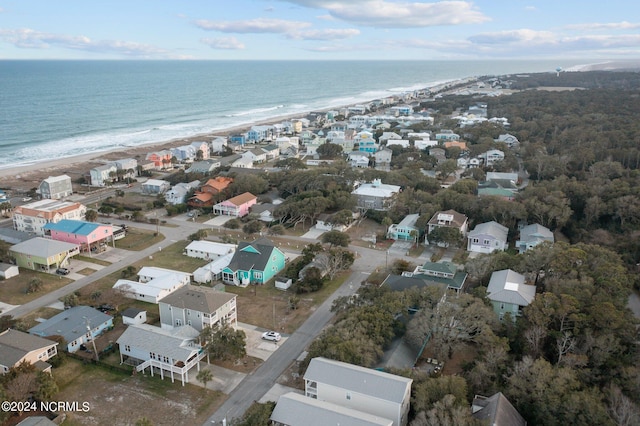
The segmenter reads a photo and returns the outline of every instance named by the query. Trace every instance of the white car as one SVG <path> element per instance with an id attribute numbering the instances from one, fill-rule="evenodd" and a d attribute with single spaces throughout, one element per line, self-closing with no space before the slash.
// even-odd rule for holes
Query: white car
<path id="1" fill-rule="evenodd" d="M 281 334 L 273 331 L 267 331 L 262 334 L 262 339 L 266 340 L 275 341 L 277 341 L 276 342 L 281 340 Z"/>

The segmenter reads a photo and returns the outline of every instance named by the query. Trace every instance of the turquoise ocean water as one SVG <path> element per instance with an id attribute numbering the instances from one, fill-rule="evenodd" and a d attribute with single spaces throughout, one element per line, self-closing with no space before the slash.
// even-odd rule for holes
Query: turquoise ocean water
<path id="1" fill-rule="evenodd" d="M 0 61 L 0 168 L 82 154 L 172 140 L 263 120 L 273 117 L 356 103 L 429 86 L 463 77 L 534 72 L 553 72 L 558 65 L 564 68 L 578 64 L 544 61 Z"/>

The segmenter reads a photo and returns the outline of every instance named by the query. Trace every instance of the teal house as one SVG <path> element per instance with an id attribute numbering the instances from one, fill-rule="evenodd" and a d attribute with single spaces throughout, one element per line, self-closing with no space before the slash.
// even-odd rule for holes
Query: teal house
<path id="1" fill-rule="evenodd" d="M 240 286 L 246 286 L 250 284 L 264 284 L 277 275 L 285 268 L 285 254 L 275 246 L 272 241 L 266 238 L 261 238 L 249 243 L 245 242 L 239 243 L 238 248 L 234 254 L 228 266 L 223 269 L 222 274 L 223 283 Z"/>
<path id="2" fill-rule="evenodd" d="M 487 289 L 487 298 L 491 301 L 494 311 L 498 316 L 501 322 L 506 313 L 511 314 L 511 319 L 515 322 L 517 317 L 522 316 L 524 308 L 534 301 L 536 292 L 536 287 L 525 283 L 525 276 L 509 269 L 492 272 L 490 280 Z"/>

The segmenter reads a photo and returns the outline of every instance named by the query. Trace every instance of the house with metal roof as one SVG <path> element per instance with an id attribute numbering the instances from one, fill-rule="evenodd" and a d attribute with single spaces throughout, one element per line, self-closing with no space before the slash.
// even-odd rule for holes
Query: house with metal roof
<path id="1" fill-rule="evenodd" d="M 478 224 L 467 236 L 467 251 L 481 253 L 491 253 L 497 251 L 505 251 L 508 247 L 507 239 L 508 233 L 508 228 L 494 221 Z"/>
<path id="2" fill-rule="evenodd" d="M 20 267 L 33 270 L 49 272 L 53 269 L 68 266 L 70 258 L 80 253 L 80 247 L 76 244 L 39 237 L 36 237 L 14 245 L 9 248 L 10 255 L 16 260 L 16 264 Z"/>
<path id="3" fill-rule="evenodd" d="M 115 246 L 115 242 L 113 236 L 113 226 L 99 223 L 65 219 L 55 223 L 49 223 L 44 226 L 45 235 L 56 241 L 62 241 L 78 245 L 81 251 L 89 253 L 102 251 L 110 243 Z"/>
<path id="4" fill-rule="evenodd" d="M 184 254 L 189 257 L 198 258 L 208 260 L 214 260 L 235 252 L 236 246 L 233 244 L 220 243 L 211 241 L 199 240 L 190 242 L 184 250 Z"/>
<path id="5" fill-rule="evenodd" d="M 274 426 L 315 426 L 338 425 L 361 426 L 389 426 L 393 425 L 393 421 L 382 417 L 344 407 L 339 405 L 328 402 L 306 397 L 294 392 L 290 392 L 280 396 L 270 418 Z"/>
<path id="6" fill-rule="evenodd" d="M 494 426 L 526 426 L 527 423 L 521 415 L 502 393 L 498 392 L 490 397 L 486 397 L 478 395 L 475 396 L 472 403 L 472 416 L 486 424 Z"/>
<path id="7" fill-rule="evenodd" d="M 236 329 L 237 319 L 236 295 L 216 290 L 209 287 L 188 285 L 159 300 L 160 323 L 162 328 L 169 329 L 188 325 L 201 332 L 206 327 L 210 327 L 220 323 L 227 324 Z"/>
<path id="8" fill-rule="evenodd" d="M 118 279 L 113 288 L 120 291 L 127 297 L 134 299 L 156 304 L 162 299 L 190 282 L 191 274 L 184 272 L 156 267 L 142 267 L 138 273 L 138 281 L 123 279 Z"/>
<path id="9" fill-rule="evenodd" d="M 285 264 L 285 255 L 281 250 L 276 247 L 272 241 L 266 238 L 260 238 L 250 243 L 242 242 L 238 244 L 238 248 L 228 266 L 223 270 L 222 277 L 223 282 L 234 285 L 245 286 L 252 283 L 259 284 L 264 284 L 284 270 Z"/>
<path id="10" fill-rule="evenodd" d="M 0 334 L 0 374 L 4 374 L 8 372 L 10 368 L 15 367 L 24 362 L 34 365 L 38 371 L 43 371 L 47 372 L 51 370 L 51 365 L 45 362 L 57 354 L 57 342 L 9 328 Z"/>
<path id="11" fill-rule="evenodd" d="M 385 419 L 391 419 L 393 426 L 407 425 L 411 391 L 412 379 L 325 358 L 318 357 L 312 359 L 304 375 L 305 385 L 305 396 L 311 398 L 370 414 Z"/>
<path id="12" fill-rule="evenodd" d="M 403 220 L 399 223 L 390 225 L 387 231 L 387 238 L 395 240 L 408 241 L 412 241 L 417 242 L 420 234 L 420 232 L 415 225 L 420 215 L 418 214 L 409 214 L 403 218 Z"/>
<path id="13" fill-rule="evenodd" d="M 363 210 L 367 210 L 371 209 L 375 210 L 384 211 L 388 210 L 393 203 L 395 196 L 400 192 L 401 188 L 400 186 L 387 184 L 383 184 L 380 179 L 375 179 L 370 183 L 364 183 L 358 186 L 351 194 L 356 197 L 356 204 L 359 209 Z"/>
<path id="14" fill-rule="evenodd" d="M 28 330 L 30 334 L 42 337 L 56 336 L 57 335 L 62 336 L 67 345 L 68 352 L 76 352 L 82 344 L 89 342 L 97 337 L 105 331 L 113 326 L 113 317 L 110 316 L 88 306 L 76 306 L 63 311 L 49 319 L 35 326 Z"/>
<path id="15" fill-rule="evenodd" d="M 491 301 L 494 311 L 499 317 L 501 321 L 506 313 L 510 313 L 513 320 L 522 315 L 522 309 L 530 304 L 534 300 L 537 286 L 525 284 L 525 276 L 507 268 L 506 270 L 496 271 L 492 273 L 487 289 L 487 298 Z"/>
<path id="16" fill-rule="evenodd" d="M 431 283 L 438 283 L 445 284 L 448 289 L 456 291 L 458 293 L 464 289 L 468 274 L 461 270 L 459 270 L 457 265 L 451 262 L 432 262 L 428 261 L 423 265 L 416 267 L 412 276 L 421 278 Z"/>
<path id="17" fill-rule="evenodd" d="M 520 238 L 517 240 L 515 245 L 519 252 L 522 253 L 546 241 L 554 244 L 554 233 L 547 228 L 539 224 L 531 224 L 520 229 Z"/>
<path id="18" fill-rule="evenodd" d="M 168 190 L 169 190 L 171 186 L 170 182 L 164 180 L 154 179 L 149 179 L 143 183 L 142 183 L 141 187 L 142 193 L 151 195 L 162 194 Z"/>
<path id="19" fill-rule="evenodd" d="M 152 377 L 158 370 L 162 379 L 168 375 L 173 383 L 177 375 L 183 385 L 189 382 L 188 372 L 195 366 L 199 372 L 199 361 L 208 355 L 197 342 L 200 333 L 192 327 L 187 325 L 169 330 L 147 324 L 129 325 L 116 342 L 119 346 L 121 362 L 135 366 L 137 372 L 142 372 L 148 367 Z"/>

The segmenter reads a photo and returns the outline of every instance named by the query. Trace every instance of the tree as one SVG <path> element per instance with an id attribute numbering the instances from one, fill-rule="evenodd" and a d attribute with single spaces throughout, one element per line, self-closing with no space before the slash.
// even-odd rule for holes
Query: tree
<path id="1" fill-rule="evenodd" d="M 113 212 L 113 208 L 109 206 L 105 205 L 104 205 L 100 207 L 98 211 L 103 214 L 107 216 L 110 216 Z"/>
<path id="2" fill-rule="evenodd" d="M 448 394 L 435 403 L 432 408 L 427 411 L 422 411 L 418 413 L 415 420 L 411 422 L 411 426 L 482 426 L 484 423 L 472 417 L 469 408 L 461 405 L 454 395 Z"/>
<path id="3" fill-rule="evenodd" d="M 350 242 L 350 238 L 348 234 L 336 230 L 332 230 L 325 233 L 321 236 L 321 241 L 326 244 L 330 244 L 330 247 L 339 246 L 344 247 L 348 247 Z"/>
<path id="4" fill-rule="evenodd" d="M 208 231 L 205 229 L 199 229 L 199 230 L 192 234 L 187 237 L 191 241 L 200 241 L 205 239 L 208 235 Z"/>
<path id="5" fill-rule="evenodd" d="M 263 226 L 263 223 L 259 220 L 251 220 L 243 226 L 243 232 L 249 235 L 251 235 L 260 232 Z"/>
<path id="6" fill-rule="evenodd" d="M 205 327 L 200 334 L 200 338 L 201 344 L 211 357 L 220 360 L 235 360 L 246 356 L 246 334 L 241 330 L 237 330 L 226 324 L 218 323 L 211 327 Z"/>
<path id="7" fill-rule="evenodd" d="M 306 164 L 298 158 L 285 158 L 287 159 L 282 159 L 275 162 L 274 165 L 275 167 L 280 168 L 287 170 L 298 170 L 307 168 Z"/>
<path id="8" fill-rule="evenodd" d="M 72 307 L 78 306 L 79 302 L 79 300 L 78 296 L 74 293 L 71 293 L 63 297 L 62 301 L 65 306 Z"/>
<path id="9" fill-rule="evenodd" d="M 334 159 L 339 157 L 342 155 L 343 149 L 341 145 L 330 143 L 324 143 L 317 148 L 317 152 L 321 159 Z"/>
<path id="10" fill-rule="evenodd" d="M 34 397 L 39 401 L 51 401 L 56 394 L 58 393 L 59 389 L 56 382 L 51 374 L 43 371 L 37 373 L 36 380 L 36 389 L 34 393 Z"/>
<path id="11" fill-rule="evenodd" d="M 1 333 L 10 328 L 14 328 L 17 323 L 17 320 L 11 315 L 3 315 L 1 316 L 0 317 L 0 333 Z"/>
<path id="12" fill-rule="evenodd" d="M 240 419 L 231 421 L 229 426 L 249 426 L 266 425 L 270 424 L 270 418 L 275 407 L 276 403 L 272 401 L 268 401 L 264 403 L 260 403 L 254 402 Z"/>
<path id="13" fill-rule="evenodd" d="M 210 369 L 204 368 L 197 373 L 196 378 L 196 379 L 202 383 L 204 388 L 206 389 L 207 383 L 211 381 L 213 378 L 213 374 Z"/>
<path id="14" fill-rule="evenodd" d="M 462 240 L 462 234 L 459 229 L 452 227 L 439 226 L 434 229 L 428 235 L 428 239 L 430 243 L 434 243 L 438 245 L 443 245 L 447 247 L 452 245 L 456 247 L 459 245 Z"/>
<path id="15" fill-rule="evenodd" d="M 286 231 L 284 226 L 277 224 L 279 225 L 275 225 L 268 228 L 268 231 L 269 235 L 283 235 L 285 232 Z"/>
<path id="16" fill-rule="evenodd" d="M 26 290 L 26 293 L 33 293 L 37 292 L 41 290 L 44 284 L 40 278 L 35 277 L 29 280 Z"/>
<path id="17" fill-rule="evenodd" d="M 438 172 L 441 179 L 445 180 L 452 174 L 457 170 L 457 161 L 452 159 L 444 161 L 436 166 L 436 172 Z"/>
<path id="18" fill-rule="evenodd" d="M 92 222 L 96 221 L 98 216 L 98 212 L 92 209 L 88 209 L 85 214 L 85 217 L 86 221 L 91 222 Z"/>

